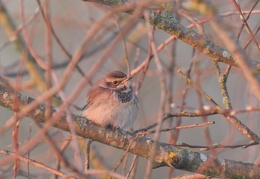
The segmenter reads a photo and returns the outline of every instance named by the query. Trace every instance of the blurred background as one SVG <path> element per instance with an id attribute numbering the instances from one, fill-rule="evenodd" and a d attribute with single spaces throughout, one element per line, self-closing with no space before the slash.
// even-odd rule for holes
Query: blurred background
<path id="1" fill-rule="evenodd" d="M 87 34 L 100 19 L 105 19 L 87 44 L 83 56 L 78 64 L 79 69 L 74 69 L 65 86 L 61 91 L 66 97 L 70 96 L 84 78 L 91 70 L 95 69 L 95 73 L 90 81 L 75 98 L 70 106 L 70 111 L 75 114 L 81 115 L 81 111 L 74 107 L 84 107 L 86 100 L 86 94 L 89 87 L 101 77 L 112 70 L 120 70 L 127 73 L 127 66 L 125 60 L 125 52 L 122 39 L 116 41 L 115 39 L 122 35 L 125 41 L 130 66 L 131 70 L 135 70 L 146 60 L 149 53 L 149 40 L 145 20 L 125 13 L 117 13 L 109 17 L 105 15 L 113 9 L 107 6 L 88 2 L 64 0 L 48 1 L 40 1 L 45 14 L 60 42 L 59 44 L 48 28 L 40 10 L 39 5 L 36 0 L 1 0 L 0 34 L 0 73 L 12 86 L 23 94 L 36 98 L 50 87 L 58 82 L 44 70 L 44 64 L 50 64 L 58 80 L 62 78 L 71 59 L 68 53 L 72 56 L 82 43 Z M 156 122 L 161 115 L 167 112 L 176 113 L 182 110 L 193 112 L 205 107 L 216 108 L 208 100 L 198 94 L 194 88 L 186 84 L 186 80 L 179 75 L 176 70 L 180 69 L 186 74 L 190 69 L 190 78 L 222 107 L 226 108 L 222 102 L 223 98 L 215 67 L 211 58 L 197 51 L 192 47 L 177 39 L 173 39 L 158 52 L 163 70 L 163 75 L 167 90 L 162 89 L 158 68 L 153 57 L 151 60 L 143 82 L 137 90 L 140 103 L 140 113 L 133 129 L 141 128 Z M 210 137 L 213 143 L 220 143 L 224 145 L 232 145 L 247 144 L 251 141 L 221 115 L 213 115 L 204 118 L 209 121 L 215 121 L 214 125 L 184 129 L 180 130 L 179 136 L 173 139 L 174 131 L 161 133 L 160 142 L 172 143 L 183 142 L 193 146 L 208 146 L 206 138 Z M 254 60 L 259 61 L 259 47 L 252 41 L 247 45 L 251 37 L 242 22 L 237 8 L 232 1 L 212 1 L 219 14 L 230 30 L 237 38 L 237 42 L 241 45 L 248 56 Z M 252 108 L 258 108 L 258 104 L 239 68 L 232 67 L 227 80 L 227 88 L 231 102 L 234 111 Z M 183 4 L 190 1 L 177 1 L 178 20 L 183 26 L 188 27 L 207 37 L 221 48 L 225 48 L 225 44 L 211 28 L 207 18 L 196 12 L 190 11 L 184 8 Z M 259 146 L 253 146 L 246 148 L 234 148 L 216 149 L 219 157 L 233 160 L 254 163 L 259 154 Z M 48 143 L 43 137 L 29 153 L 29 158 L 55 168 L 57 161 Z M 256 1 L 251 0 L 247 1 L 236 1 L 246 17 L 251 9 L 252 11 L 247 22 L 251 30 L 256 33 L 255 38 L 259 43 L 260 6 Z M 123 151 L 93 141 L 92 145 L 107 167 L 112 170 L 123 155 Z M 18 140 L 19 146 L 25 145 L 39 130 L 29 118 L 19 119 Z M 17 178 L 51 178 L 52 174 L 40 168 L 30 166 L 29 175 L 27 164 L 21 162 L 18 171 Z M 259 135 L 259 115 L 257 110 L 249 112 L 240 113 L 235 116 L 254 132 Z M 180 121 L 179 125 L 184 126 L 203 122 L 201 117 L 184 117 L 170 119 L 164 122 L 163 128 L 168 128 L 174 126 Z M 151 178 L 167 178 L 190 173 L 185 171 L 171 170 L 167 167 L 152 170 Z M 13 127 L 1 132 L 0 141 L 0 149 L 13 151 Z M 58 146 L 62 146 L 68 137 L 68 133 L 55 128 L 50 128 L 49 134 Z M 154 29 L 154 42 L 157 48 L 172 37 L 162 30 Z M 13 176 L 14 161 L 0 166 L 0 179 Z M 147 159 L 139 158 L 134 178 L 143 178 L 147 163 Z M 63 154 L 71 164 L 76 166 L 74 147 L 70 143 Z M 14 114 L 6 108 L 0 107 L 1 118 L 0 126 L 4 126 Z M 28 64 L 29 58 L 31 52 L 39 60 L 33 63 L 41 78 L 37 78 Z M 127 174 L 134 155 L 129 154 L 125 169 Z M 139 71 L 133 78 L 134 85 L 137 86 L 141 72 Z M 210 152 L 194 147 L 189 150 L 210 154 Z M 224 73 L 227 68 L 227 64 L 219 63 L 220 70 Z M 163 108 L 160 104 L 163 93 L 167 93 Z M 121 166 L 116 171 L 121 174 L 125 168 Z M 151 6 L 160 7 L 159 5 L 151 2 Z M 8 21 L 3 21 L 4 17 L 9 17 Z M 0 160 L 8 156 L 0 155 Z M 8 28 L 13 25 L 14 32 Z M 48 85 L 41 87 L 40 82 Z M 19 44 L 19 37 L 24 43 Z M 83 151 L 80 155 L 84 158 Z M 96 168 L 93 163 L 92 168 Z"/>

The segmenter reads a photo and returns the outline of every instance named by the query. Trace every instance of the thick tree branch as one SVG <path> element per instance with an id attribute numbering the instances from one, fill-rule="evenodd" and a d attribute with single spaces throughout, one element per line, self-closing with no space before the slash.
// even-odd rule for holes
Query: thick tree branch
<path id="1" fill-rule="evenodd" d="M 171 3 L 164 3 L 164 10 L 159 12 L 154 10 L 149 10 L 150 23 L 156 27 L 174 36 L 185 43 L 193 47 L 197 50 L 206 55 L 212 58 L 213 60 L 234 66 L 239 67 L 239 65 L 229 51 L 218 46 L 206 37 L 202 35 L 191 29 L 189 29 L 180 24 L 175 17 L 175 6 Z M 133 3 L 132 1 L 126 0 L 83 0 L 87 2 L 93 2 L 114 7 L 122 6 L 123 5 Z M 260 68 L 260 62 L 250 59 L 248 63 L 249 63 L 252 71 L 258 73 Z M 134 10 L 128 9 L 124 12 L 132 13 Z M 138 3 L 135 5 L 138 6 Z"/>
<path id="2" fill-rule="evenodd" d="M 175 168 L 192 172 L 198 172 L 199 168 L 200 173 L 208 176 L 217 177 L 237 178 L 243 176 L 243 178 L 260 178 L 260 167 L 257 165 L 218 158 L 213 158 L 204 154 L 190 151 L 186 149 L 178 148 L 168 144 L 159 142 L 157 148 L 155 160 L 153 164 L 154 168 L 162 167 L 164 166 L 175 167 Z M 72 115 L 76 134 L 82 137 L 91 139 L 104 144 L 123 150 L 128 150 L 132 153 L 145 158 L 149 158 L 154 141 L 150 138 L 144 137 L 140 137 L 134 134 L 124 131 L 116 129 L 110 129 L 102 128 L 81 117 L 76 115 Z M 13 111 L 18 111 L 26 105 L 34 101 L 34 99 L 15 92 L 0 84 L 0 105 Z M 31 113 L 25 114 L 30 118 L 37 119 L 38 122 L 45 123 L 49 121 L 45 117 L 45 104 L 39 104 Z M 65 131 L 69 131 L 69 124 L 68 124 L 64 113 L 59 119 L 54 122 L 53 126 Z M 51 112 L 52 116 L 60 112 L 57 108 L 53 107 Z M 24 153 L 18 151 L 21 155 Z M 209 163 L 208 160 L 213 161 Z"/>

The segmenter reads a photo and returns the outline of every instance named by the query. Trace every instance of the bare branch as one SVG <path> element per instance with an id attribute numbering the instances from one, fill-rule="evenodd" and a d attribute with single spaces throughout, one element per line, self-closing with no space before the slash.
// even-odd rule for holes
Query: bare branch
<path id="1" fill-rule="evenodd" d="M 193 47 L 200 52 L 212 58 L 213 60 L 234 66 L 238 67 L 239 66 L 229 51 L 218 46 L 210 40 L 205 36 L 203 36 L 195 31 L 187 28 L 180 24 L 173 14 L 175 6 L 172 5 L 172 3 L 165 3 L 164 6 L 165 9 L 158 13 L 158 11 L 150 10 L 149 13 L 150 23 L 156 27 L 163 30 L 168 33 L 174 36 L 185 43 Z M 88 2 L 93 2 L 114 7 L 121 6 L 125 4 L 131 4 L 131 1 L 127 0 L 115 0 L 111 1 L 95 0 L 82 0 Z M 260 62 L 256 61 L 257 60 L 248 59 L 251 67 L 255 71 L 259 72 L 258 66 Z M 134 9 L 126 9 L 125 12 L 132 13 Z M 139 16 L 142 17 L 144 16 Z"/>
<path id="2" fill-rule="evenodd" d="M 241 176 L 245 178 L 255 177 L 256 178 L 260 177 L 260 167 L 257 165 L 218 158 L 213 158 L 204 154 L 190 151 L 186 149 L 178 148 L 165 143 L 158 142 L 158 146 L 156 151 L 156 155 L 154 159 L 153 168 L 163 167 L 164 166 L 175 167 L 175 168 L 192 172 L 196 172 L 201 165 L 210 158 L 215 161 L 208 165 L 207 164 L 203 170 L 200 170 L 202 174 L 213 177 L 220 176 L 229 178 Z M 72 115 L 76 134 L 82 137 L 88 138 L 122 150 L 128 150 L 132 153 L 145 158 L 150 158 L 152 148 L 154 141 L 153 139 L 144 137 L 136 137 L 136 135 L 128 132 L 117 129 L 102 128 L 79 116 Z M 13 111 L 20 110 L 15 107 L 19 103 L 21 108 L 34 101 L 34 99 L 17 93 L 18 101 L 14 102 L 15 98 L 13 97 L 14 91 L 7 90 L 4 86 L 0 85 L 0 105 Z M 44 123 L 48 121 L 45 117 L 45 104 L 40 104 L 31 112 L 26 114 L 26 116 L 36 119 L 40 122 Z M 63 114 L 58 120 L 54 122 L 53 126 L 65 131 L 69 131 L 69 125 L 66 121 L 66 116 L 64 112 Z M 11 156 L 0 161 L 0 166 L 9 161 L 13 160 L 15 156 Z M 51 114 L 54 115 L 61 112 L 53 106 L 51 109 Z M 17 154 L 22 155 L 27 151 L 20 148 L 17 152 Z M 216 163 L 222 168 L 215 167 Z M 28 143 L 34 140 L 32 138 Z M 130 142 L 134 140 L 134 143 Z"/>

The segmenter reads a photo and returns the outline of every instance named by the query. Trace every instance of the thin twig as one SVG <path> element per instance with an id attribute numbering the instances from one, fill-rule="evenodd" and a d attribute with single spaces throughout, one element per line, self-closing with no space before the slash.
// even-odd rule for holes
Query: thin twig
<path id="1" fill-rule="evenodd" d="M 132 172 L 136 169 L 138 159 L 138 155 L 135 155 L 134 157 L 131 165 L 129 171 L 126 176 L 126 178 L 128 178 L 136 172 Z"/>
<path id="2" fill-rule="evenodd" d="M 234 116 L 232 116 L 229 114 L 223 114 L 228 121 L 230 122 L 234 125 L 245 135 L 249 138 L 251 139 L 255 142 L 259 142 L 260 140 L 260 138 L 253 132 L 244 124 L 238 119 Z M 214 104 L 217 109 L 221 109 L 221 107 L 208 95 L 198 86 L 192 81 L 189 77 L 185 76 L 181 70 L 178 70 L 178 73 L 184 78 L 198 91 L 208 100 L 212 103 Z"/>
<path id="3" fill-rule="evenodd" d="M 128 76 L 131 76 L 131 72 L 130 68 L 128 55 L 125 41 L 124 37 L 121 32 L 120 28 L 115 18 L 113 16 L 113 20 L 119 32 L 119 34 L 122 39 L 123 47 L 125 55 L 125 61 L 127 68 Z"/>
<path id="4" fill-rule="evenodd" d="M 221 73 L 220 66 L 219 68 L 218 62 L 214 61 L 213 62 L 214 66 L 215 66 L 218 79 L 219 84 L 221 89 L 222 98 L 222 102 L 225 106 L 227 109 L 232 110 L 231 100 L 230 99 L 227 88 L 226 84 L 227 80 L 227 76 L 226 75 Z"/>
<path id="5" fill-rule="evenodd" d="M 116 165 L 113 170 L 114 173 L 122 163 L 124 159 L 128 153 L 131 147 L 134 143 L 135 141 L 139 136 L 140 135 L 136 135 L 130 142 L 128 147 L 125 151 L 123 155 L 119 161 Z"/>
<path id="6" fill-rule="evenodd" d="M 157 120 L 158 124 L 156 127 L 156 131 L 154 138 L 154 144 L 152 148 L 151 155 L 148 162 L 148 165 L 147 165 L 144 177 L 146 179 L 150 178 L 152 167 L 152 163 L 156 154 L 157 146 L 157 144 L 159 140 L 160 134 L 160 130 L 162 126 L 162 117 L 165 109 L 166 91 L 166 84 L 164 76 L 163 67 L 162 69 L 161 61 L 158 54 L 154 41 L 153 32 L 153 30 L 150 24 L 149 16 L 147 10 L 145 13 L 145 18 L 148 31 L 148 34 L 149 40 L 154 57 L 154 58 L 159 76 L 161 92 L 160 103 L 160 108 L 158 114 L 158 118 Z"/>
<path id="7" fill-rule="evenodd" d="M 10 151 L 0 149 L 0 154 L 12 156 L 14 156 L 18 159 L 22 161 L 30 164 L 36 167 L 44 170 L 59 176 L 66 177 L 66 175 L 64 173 L 57 170 L 53 168 L 47 166 L 39 162 L 37 162 L 34 160 L 29 159 L 21 156 L 19 155 L 14 154 L 16 153 L 8 152 Z"/>
<path id="8" fill-rule="evenodd" d="M 240 18 L 242 21 L 244 26 L 246 27 L 247 31 L 249 34 L 251 38 L 254 42 L 257 48 L 260 49 L 260 46 L 259 46 L 257 41 L 252 31 L 247 22 L 248 18 L 249 19 L 251 12 L 248 14 L 246 18 L 245 19 L 242 13 L 241 9 L 237 2 L 234 0 L 231 1 L 234 3 L 234 4 L 237 10 L 240 14 Z M 252 8 L 251 10 L 253 10 L 253 8 L 257 5 L 259 1 L 256 1 L 256 2 Z M 241 30 L 243 27 L 242 25 Z"/>
<path id="9" fill-rule="evenodd" d="M 89 171 L 90 165 L 90 152 L 91 144 L 92 140 L 91 139 L 87 139 L 86 144 L 86 151 L 85 162 L 84 167 L 85 165 L 85 173 L 88 169 Z"/>
<path id="10" fill-rule="evenodd" d="M 215 124 L 214 120 L 213 122 L 209 122 L 209 121 L 204 123 L 198 124 L 193 124 L 186 126 L 181 126 L 164 129 L 161 129 L 160 132 L 167 132 L 172 130 L 176 130 L 187 129 L 197 127 L 201 127 L 213 124 Z M 153 131 L 148 131 L 143 134 L 148 135 L 155 133 L 157 131 L 155 130 L 151 130 Z"/>

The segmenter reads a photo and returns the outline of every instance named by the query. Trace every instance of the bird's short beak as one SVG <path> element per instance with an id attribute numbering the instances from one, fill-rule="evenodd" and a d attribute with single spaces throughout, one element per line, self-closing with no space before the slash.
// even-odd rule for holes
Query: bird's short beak
<path id="1" fill-rule="evenodd" d="M 130 76 L 128 77 L 121 82 L 124 83 L 130 80 L 131 78 L 132 80 L 132 76 Z"/>

